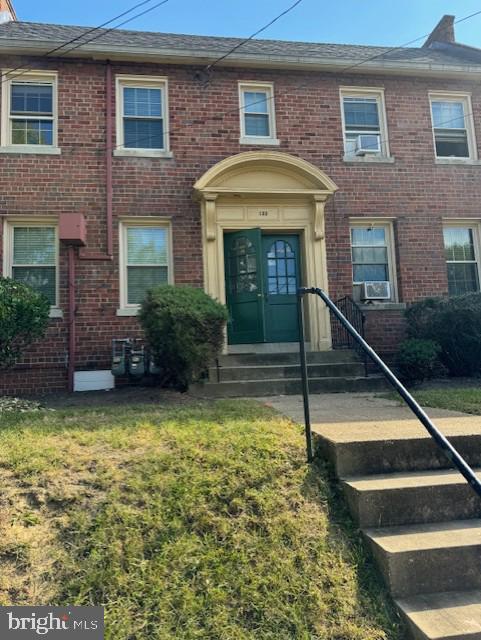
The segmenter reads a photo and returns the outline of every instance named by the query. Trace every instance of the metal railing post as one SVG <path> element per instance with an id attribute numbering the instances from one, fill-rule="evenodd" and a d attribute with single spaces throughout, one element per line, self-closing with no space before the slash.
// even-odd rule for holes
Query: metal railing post
<path id="1" fill-rule="evenodd" d="M 364 351 L 378 366 L 386 378 L 397 391 L 412 411 L 420 421 L 448 459 L 460 472 L 477 494 L 481 497 L 481 482 L 472 469 L 451 443 L 439 430 L 419 404 L 380 357 L 356 330 L 322 289 L 314 288 L 301 288 L 298 293 L 299 298 L 305 294 L 315 294 L 319 296 L 330 310 Z"/>
<path id="2" fill-rule="evenodd" d="M 302 387 L 304 411 L 306 446 L 307 462 L 311 463 L 314 458 L 312 439 L 312 434 L 310 416 L 309 393 L 308 373 L 305 344 L 304 325 L 303 298 L 304 293 L 302 289 L 299 289 L 297 294 L 298 312 L 299 344 L 300 360 L 302 383 Z"/>

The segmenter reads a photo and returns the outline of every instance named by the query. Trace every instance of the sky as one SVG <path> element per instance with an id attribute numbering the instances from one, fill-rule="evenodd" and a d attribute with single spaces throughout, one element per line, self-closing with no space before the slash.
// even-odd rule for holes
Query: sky
<path id="1" fill-rule="evenodd" d="M 481 0 L 303 0 L 296 8 L 265 31 L 260 38 L 321 42 L 397 46 L 429 33 L 443 14 L 453 14 L 458 19 L 481 10 Z M 127 29 L 208 35 L 247 37 L 292 4 L 294 0 L 169 0 L 166 4 L 124 26 Z M 97 26 L 137 4 L 140 0 L 53 0 L 13 0 L 19 19 L 25 21 L 44 22 L 85 26 Z M 457 40 L 465 44 L 481 47 L 481 14 L 456 25 Z M 148 4 L 125 17 L 125 19 L 155 4 L 157 0 L 151 0 Z"/>

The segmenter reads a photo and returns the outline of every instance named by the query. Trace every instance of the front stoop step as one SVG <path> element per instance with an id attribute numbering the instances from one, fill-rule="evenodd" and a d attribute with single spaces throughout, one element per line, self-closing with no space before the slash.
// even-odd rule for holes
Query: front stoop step
<path id="1" fill-rule="evenodd" d="M 371 529 L 364 530 L 365 535 L 370 544 L 386 583 L 394 597 L 404 597 L 437 591 L 449 591 L 465 589 L 481 589 L 481 520 L 471 520 Z"/>
<path id="2" fill-rule="evenodd" d="M 476 591 L 467 591 L 443 593 L 433 593 L 397 600 L 396 602 L 415 640 L 481 640 L 481 590 Z"/>
<path id="3" fill-rule="evenodd" d="M 209 379 L 203 385 L 197 385 L 191 390 L 196 394 L 205 397 L 251 397 L 302 394 L 301 370 L 299 362 L 299 354 L 290 352 L 267 354 L 236 354 L 219 357 L 218 366 L 209 367 Z M 386 389 L 387 384 L 382 376 L 376 375 L 365 376 L 364 365 L 352 350 L 338 350 L 340 351 L 311 352 L 307 354 L 309 383 L 311 393 L 360 392 L 372 392 Z"/>
<path id="4" fill-rule="evenodd" d="M 458 472 L 449 467 L 449 462 L 438 449 L 422 426 L 415 419 L 400 422 L 394 421 L 315 425 L 316 452 L 331 462 L 339 479 L 351 513 L 359 526 L 406 624 L 407 636 L 413 640 L 481 640 L 481 501 Z M 471 417 L 461 416 L 437 419 L 438 426 L 473 466 L 481 463 L 481 423 Z"/>

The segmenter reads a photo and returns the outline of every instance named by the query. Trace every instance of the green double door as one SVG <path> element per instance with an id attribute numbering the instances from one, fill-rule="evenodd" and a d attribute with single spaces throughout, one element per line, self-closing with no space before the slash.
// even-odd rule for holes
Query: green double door
<path id="1" fill-rule="evenodd" d="M 300 264 L 299 255 L 299 239 L 297 235 L 277 234 L 262 234 L 261 229 L 250 229 L 239 232 L 226 233 L 224 237 L 225 257 L 226 295 L 229 312 L 228 331 L 228 344 L 243 344 L 269 342 L 292 342 L 298 340 L 297 297 L 296 293 L 299 283 Z"/>

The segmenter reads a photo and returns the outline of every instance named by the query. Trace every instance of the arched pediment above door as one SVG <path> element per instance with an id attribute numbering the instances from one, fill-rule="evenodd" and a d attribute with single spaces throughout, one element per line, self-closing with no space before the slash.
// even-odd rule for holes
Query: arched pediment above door
<path id="1" fill-rule="evenodd" d="M 194 185 L 195 192 L 201 196 L 205 194 L 249 194 L 322 195 L 329 196 L 337 190 L 336 184 L 322 171 L 312 164 L 300 158 L 282 152 L 264 151 L 252 151 L 242 153 L 226 158 L 209 169 Z"/>

